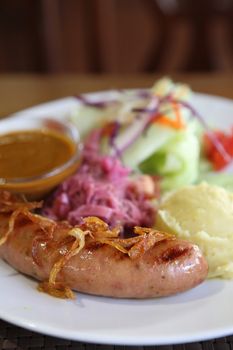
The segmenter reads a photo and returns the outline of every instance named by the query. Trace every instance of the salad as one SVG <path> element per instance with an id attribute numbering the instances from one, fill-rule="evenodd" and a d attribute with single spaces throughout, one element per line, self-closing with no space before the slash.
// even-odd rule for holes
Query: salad
<path id="1" fill-rule="evenodd" d="M 157 214 L 164 199 L 164 193 L 177 191 L 187 186 L 208 182 L 211 186 L 216 185 L 224 187 L 228 190 L 233 188 L 232 176 L 228 173 L 221 171 L 231 166 L 233 151 L 232 143 L 233 139 L 232 133 L 227 134 L 218 130 L 211 129 L 202 117 L 191 104 L 192 90 L 185 84 L 174 84 L 169 78 L 164 78 L 155 83 L 150 90 L 119 91 L 115 92 L 107 100 L 95 100 L 85 96 L 77 96 L 80 102 L 71 116 L 72 121 L 76 124 L 81 136 L 83 144 L 81 163 L 75 174 L 65 180 L 43 201 L 42 214 L 53 220 L 66 220 L 72 225 L 80 224 L 85 217 L 95 216 L 105 221 L 111 228 L 119 227 L 123 236 L 131 235 L 135 226 L 156 226 Z"/>
<path id="2" fill-rule="evenodd" d="M 218 130 L 211 129 L 191 104 L 192 91 L 189 86 L 182 84 L 176 84 L 168 78 L 163 78 L 154 84 L 151 89 L 130 91 L 126 90 L 119 90 L 112 99 L 100 101 L 89 100 L 84 96 L 76 96 L 81 103 L 71 116 L 72 122 L 76 124 L 84 141 L 92 130 L 99 130 L 101 134 L 99 144 L 101 154 L 116 157 L 121 160 L 123 164 L 131 169 L 136 174 L 149 174 L 157 177 L 163 192 L 179 188 L 186 185 L 199 183 L 203 181 L 222 186 L 229 190 L 233 189 L 233 183 L 231 175 L 221 171 L 230 165 L 233 154 L 233 129 L 227 134 Z"/>

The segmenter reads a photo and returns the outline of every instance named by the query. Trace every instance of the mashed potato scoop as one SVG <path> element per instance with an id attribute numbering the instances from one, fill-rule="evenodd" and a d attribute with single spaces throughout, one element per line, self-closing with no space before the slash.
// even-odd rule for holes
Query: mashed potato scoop
<path id="1" fill-rule="evenodd" d="M 233 278 L 233 194 L 220 187 L 208 185 L 207 183 L 202 183 L 198 185 L 187 186 L 166 195 L 161 204 L 157 215 L 156 226 L 160 230 L 174 234 L 180 238 L 187 240 L 198 245 L 207 259 L 209 266 L 209 272 L 208 277 Z"/>

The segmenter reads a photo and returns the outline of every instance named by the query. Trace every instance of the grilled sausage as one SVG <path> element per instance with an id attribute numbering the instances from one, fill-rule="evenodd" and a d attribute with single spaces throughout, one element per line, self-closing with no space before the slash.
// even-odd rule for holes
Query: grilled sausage
<path id="1" fill-rule="evenodd" d="M 57 275 L 57 281 L 77 291 L 90 294 L 120 298 L 146 298 L 166 296 L 185 291 L 198 285 L 206 278 L 208 270 L 207 264 L 198 247 L 188 242 L 177 239 L 173 237 L 166 236 L 134 258 L 123 252 L 108 244 L 103 243 L 91 239 L 87 241 L 84 247 L 79 253 L 68 259 Z M 45 228 L 38 226 L 32 218 L 19 214 L 15 220 L 13 229 L 5 243 L 0 246 L 0 256 L 18 271 L 42 281 L 48 280 L 52 268 L 56 262 L 67 254 L 72 244 L 73 237 L 66 235 L 69 229 L 68 224 L 60 223 L 55 224 L 52 234 L 48 235 Z M 10 213 L 0 213 L 0 239 L 5 234 L 9 227 Z M 142 242 L 146 247 L 146 238 L 142 238 Z"/>

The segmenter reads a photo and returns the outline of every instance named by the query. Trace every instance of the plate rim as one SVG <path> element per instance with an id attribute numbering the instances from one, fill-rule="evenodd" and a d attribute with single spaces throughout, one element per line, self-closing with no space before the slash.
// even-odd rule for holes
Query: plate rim
<path id="1" fill-rule="evenodd" d="M 126 345 L 140 345 L 144 346 L 155 345 L 161 345 L 189 343 L 199 341 L 206 341 L 213 338 L 227 336 L 233 333 L 233 324 L 227 328 L 226 327 L 218 328 L 218 331 L 207 331 L 203 330 L 203 331 L 193 335 L 187 335 L 184 337 L 181 335 L 175 338 L 170 338 L 168 342 L 165 338 L 151 337 L 148 339 L 141 342 L 137 340 L 135 341 L 130 337 L 126 337 L 124 341 L 121 341 L 116 335 L 116 339 L 110 335 L 106 335 L 104 340 L 101 335 L 101 337 L 91 335 L 82 331 L 81 333 L 74 334 L 74 331 L 67 332 L 67 334 L 61 334 L 60 329 L 57 330 L 56 327 L 50 326 L 46 328 L 42 325 L 38 326 L 26 319 L 17 319 L 15 320 L 13 316 L 2 314 L 0 309 L 0 318 L 16 326 L 22 327 L 34 332 L 41 333 L 45 335 L 66 339 L 82 342 L 103 344 Z M 22 117 L 22 116 L 38 109 L 48 107 L 55 104 L 69 101 L 72 102 L 78 101 L 73 96 L 68 96 L 66 97 L 57 99 L 35 105 L 24 109 L 10 115 L 9 117 Z M 217 101 L 227 102 L 231 102 L 233 108 L 233 100 L 225 97 L 197 92 L 193 92 L 194 96 Z M 82 94 L 86 96 L 100 95 L 112 92 L 118 90 L 106 90 L 102 91 L 96 91 Z M 126 89 L 129 90 L 138 90 L 136 89 Z M 208 281 L 204 282 L 208 284 Z"/>
<path id="2" fill-rule="evenodd" d="M 44 102 L 39 103 L 35 105 L 30 106 L 15 112 L 8 115 L 7 118 L 12 117 L 20 117 L 24 115 L 34 111 L 41 108 L 49 107 L 54 104 L 67 102 L 74 103 L 78 105 L 80 104 L 79 100 L 74 96 L 69 95 L 65 97 L 54 99 Z M 192 96 L 199 98 L 206 98 L 214 100 L 218 100 L 224 102 L 229 102 L 233 103 L 233 99 L 227 97 L 215 95 L 194 91 L 192 91 Z M 91 97 L 97 95 L 107 94 L 114 93 L 118 91 L 117 89 L 109 89 L 111 90 L 106 90 L 94 91 L 81 94 L 83 96 L 87 96 Z M 125 89 L 125 91 L 134 91 L 141 90 L 138 88 L 134 88 L 136 89 Z M 6 118 L 4 118 L 0 120 L 4 120 Z"/>

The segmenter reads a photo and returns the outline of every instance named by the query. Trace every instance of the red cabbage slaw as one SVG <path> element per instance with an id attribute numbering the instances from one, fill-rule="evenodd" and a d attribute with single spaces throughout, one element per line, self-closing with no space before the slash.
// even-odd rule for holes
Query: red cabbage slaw
<path id="1" fill-rule="evenodd" d="M 99 144 L 101 135 L 101 131 L 94 131 L 89 137 L 84 145 L 82 162 L 78 171 L 59 186 L 52 195 L 47 198 L 42 209 L 42 213 L 50 218 L 57 220 L 66 220 L 73 225 L 79 224 L 83 217 L 92 216 L 96 216 L 106 221 L 112 227 L 121 226 L 126 230 L 134 226 L 144 226 L 151 227 L 154 223 L 155 215 L 156 211 L 151 199 L 140 184 L 140 178 L 134 179 L 130 177 L 130 170 L 122 165 L 119 159 L 109 156 L 104 156 L 99 154 Z M 158 188 L 155 183 L 153 198 L 158 192 Z"/>

